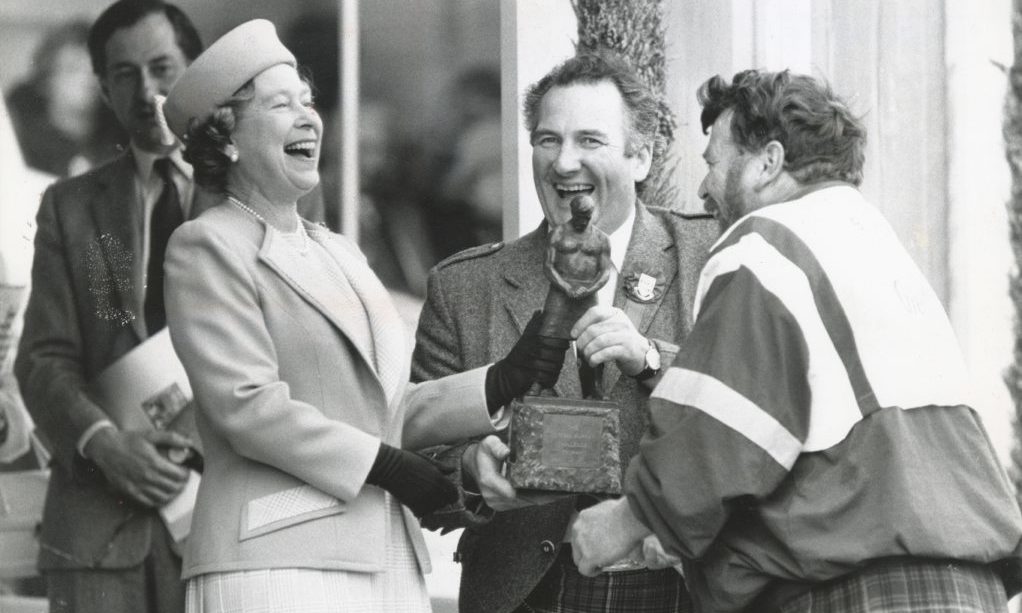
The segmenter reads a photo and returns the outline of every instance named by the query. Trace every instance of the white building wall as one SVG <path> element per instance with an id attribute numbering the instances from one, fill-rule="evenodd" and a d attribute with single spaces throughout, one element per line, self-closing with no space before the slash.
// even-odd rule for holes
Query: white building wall
<path id="1" fill-rule="evenodd" d="M 1012 359 L 1013 330 L 1012 306 L 1008 291 L 1009 276 L 1014 266 L 1009 237 L 1007 206 L 1010 195 L 1010 176 L 1002 130 L 1007 78 L 1005 70 L 1013 63 L 1010 0 L 985 0 L 981 2 L 946 1 L 946 57 L 948 109 L 949 287 L 949 311 L 970 369 L 976 404 L 1003 462 L 1008 465 L 1014 440 L 1012 424 L 1014 410 L 1003 376 Z"/>

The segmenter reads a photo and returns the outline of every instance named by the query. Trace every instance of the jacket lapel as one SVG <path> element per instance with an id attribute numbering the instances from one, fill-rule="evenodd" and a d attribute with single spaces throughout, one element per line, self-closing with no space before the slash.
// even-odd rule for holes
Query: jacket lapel
<path id="1" fill-rule="evenodd" d="M 328 232 L 320 230 L 315 224 L 306 223 L 307 230 L 311 238 L 323 245 L 342 269 L 353 289 L 364 306 L 369 320 L 374 347 L 375 367 L 384 389 L 389 404 L 393 405 L 393 400 L 408 378 L 405 338 L 405 327 L 387 290 L 369 267 L 363 255 L 354 247 L 343 243 Z"/>
<path id="2" fill-rule="evenodd" d="M 130 325 L 140 340 L 145 339 L 147 334 L 142 318 L 145 287 L 145 273 L 143 266 L 142 208 L 135 180 L 134 158 L 130 153 L 125 153 L 99 178 L 100 186 L 89 205 L 96 225 L 99 244 L 103 254 L 108 276 L 118 297 L 121 309 L 130 317 Z"/>
<path id="3" fill-rule="evenodd" d="M 389 402 L 393 397 L 400 382 L 400 357 L 403 353 L 403 329 L 385 290 L 363 264 L 361 268 L 351 260 L 359 255 L 345 253 L 329 238 L 329 234 L 320 231 L 311 224 L 305 224 L 310 238 L 323 246 L 337 262 L 366 310 L 370 323 L 373 346 L 366 346 L 364 336 L 356 333 L 351 327 L 359 323 L 346 316 L 343 306 L 350 302 L 339 285 L 322 283 L 312 267 L 279 237 L 277 231 L 267 226 L 258 257 L 310 304 L 339 329 L 347 337 L 382 387 Z M 389 317 L 393 317 L 389 326 L 382 323 Z"/>
<path id="4" fill-rule="evenodd" d="M 677 260 L 673 256 L 674 240 L 661 220 L 647 211 L 644 205 L 638 203 L 632 234 L 614 294 L 614 306 L 623 310 L 635 326 L 639 333 L 645 335 L 677 275 Z M 654 299 L 642 301 L 634 290 L 626 290 L 629 279 L 634 279 L 643 274 L 656 279 Z M 617 382 L 621 374 L 616 362 L 610 362 L 604 369 L 604 390 L 608 393 Z"/>
<path id="5" fill-rule="evenodd" d="M 490 346 L 496 350 L 490 360 L 500 360 L 519 338 L 534 312 L 543 309 L 549 287 L 549 283 L 543 270 L 546 255 L 547 239 L 547 225 L 544 221 L 539 228 L 521 239 L 519 244 L 518 257 L 508 262 L 502 273 L 504 283 L 497 303 L 503 305 L 512 323 L 510 327 L 497 326 L 489 332 L 494 336 Z M 577 398 L 582 395 L 577 373 L 577 363 L 574 350 L 569 349 L 559 378 L 553 389 L 559 396 Z"/>

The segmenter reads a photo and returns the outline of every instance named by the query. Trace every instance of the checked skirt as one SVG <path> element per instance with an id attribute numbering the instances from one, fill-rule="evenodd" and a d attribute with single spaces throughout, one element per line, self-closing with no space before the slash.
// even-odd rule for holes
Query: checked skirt
<path id="1" fill-rule="evenodd" d="M 909 560 L 883 561 L 873 564 L 861 571 L 821 584 L 781 605 L 773 613 L 1002 613 L 1007 611 L 1006 595 L 1002 584 L 993 571 L 983 565 L 953 561 Z"/>

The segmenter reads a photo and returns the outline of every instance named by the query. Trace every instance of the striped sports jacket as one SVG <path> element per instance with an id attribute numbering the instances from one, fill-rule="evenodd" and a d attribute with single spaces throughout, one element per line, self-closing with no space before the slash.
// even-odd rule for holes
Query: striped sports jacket
<path id="1" fill-rule="evenodd" d="M 701 610 L 724 613 L 742 610 L 773 582 L 815 583 L 844 574 L 883 557 L 906 556 L 998 563 L 1017 556 L 1022 540 L 1022 517 L 976 412 L 970 407 L 965 367 L 952 329 L 940 302 L 881 214 L 849 185 L 821 188 L 799 199 L 762 208 L 736 222 L 714 246 L 697 288 L 694 329 L 651 397 L 652 426 L 628 472 L 627 487 L 632 508 L 669 548 L 687 557 L 686 580 Z"/>

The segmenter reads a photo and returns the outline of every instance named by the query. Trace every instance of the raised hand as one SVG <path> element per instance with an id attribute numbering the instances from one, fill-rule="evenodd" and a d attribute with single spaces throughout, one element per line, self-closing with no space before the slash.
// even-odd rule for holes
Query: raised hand
<path id="1" fill-rule="evenodd" d="M 537 381 L 545 388 L 551 388 L 558 379 L 570 340 L 539 336 L 542 323 L 542 312 L 536 310 L 526 326 L 521 336 L 505 357 L 493 365 L 487 372 L 485 389 L 488 408 L 492 414 L 515 398 L 521 396 Z"/>
<path id="2" fill-rule="evenodd" d="M 571 334 L 576 340 L 577 349 L 590 365 L 594 366 L 615 360 L 624 374 L 631 376 L 641 372 L 645 366 L 645 356 L 650 344 L 644 336 L 640 334 L 626 314 L 620 309 L 614 307 L 597 305 L 588 309 L 572 328 Z"/>

